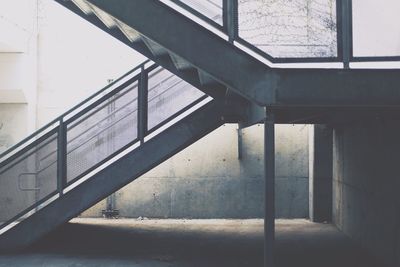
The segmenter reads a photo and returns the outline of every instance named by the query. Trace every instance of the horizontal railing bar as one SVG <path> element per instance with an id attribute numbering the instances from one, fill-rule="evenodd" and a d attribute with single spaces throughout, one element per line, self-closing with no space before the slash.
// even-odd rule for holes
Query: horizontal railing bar
<path id="1" fill-rule="evenodd" d="M 32 134 L 22 140 L 13 146 L 11 147 L 0 155 L 0 159 L 4 157 L 8 154 L 9 154 L 21 146 L 26 143 L 34 137 L 38 136 L 46 130 L 48 129 L 52 130 L 51 127 L 52 125 L 55 129 L 57 126 L 53 126 L 60 120 L 56 119 L 55 119 Z M 6 158 L 0 162 L 1 163 L 5 160 L 9 159 L 7 158 Z M 33 140 L 31 144 L 36 141 L 37 140 Z M 15 152 L 17 153 L 21 152 L 19 151 Z"/>
<path id="2" fill-rule="evenodd" d="M 172 2 L 191 13 L 204 21 L 217 28 L 224 31 L 225 30 L 223 26 L 223 25 L 220 24 L 213 20 L 209 17 L 205 15 L 193 8 L 187 4 L 182 2 L 179 0 L 169 0 Z M 221 7 L 221 14 L 222 24 L 223 22 L 223 7 Z M 217 7 L 217 5 L 213 5 L 216 7 Z"/>
<path id="3" fill-rule="evenodd" d="M 117 87 L 117 88 L 103 96 L 83 109 L 81 111 L 65 121 L 66 124 L 70 124 L 76 120 L 81 119 L 82 115 L 87 117 L 87 113 L 93 109 L 94 109 L 100 104 L 116 94 L 120 92 L 128 87 L 133 83 L 136 82 L 138 74 L 136 76 L 127 81 L 123 84 Z M 93 113 L 93 112 L 89 114 L 89 115 Z"/>
<path id="4" fill-rule="evenodd" d="M 47 141 L 46 139 L 53 135 L 53 134 L 57 133 L 58 127 L 57 127 L 38 139 L 28 146 L 23 148 L 22 150 L 8 158 L 4 161 L 0 163 L 0 169 L 4 167 L 8 164 L 16 159 L 26 152 L 35 147 L 39 145 L 41 146 L 34 151 L 33 151 L 27 155 L 26 155 L 21 159 L 12 165 L 7 168 L 6 170 L 2 170 L 1 174 L 0 175 L 10 168 L 14 166 L 34 153 L 41 148 L 45 146 L 56 139 L 57 137 L 52 138 L 52 139 Z M 46 143 L 42 145 L 43 144 L 39 144 L 43 141 L 46 141 Z"/>
<path id="5" fill-rule="evenodd" d="M 354 56 L 350 58 L 350 63 L 353 62 L 396 62 L 400 61 L 400 56 L 377 56 L 373 57 L 365 56 Z"/>
<path id="6" fill-rule="evenodd" d="M 77 114 L 70 118 L 65 121 L 68 124 L 72 122 L 78 118 L 83 114 L 87 112 L 96 106 L 100 103 L 104 101 L 123 90 L 128 87 L 134 82 L 140 78 L 140 73 L 130 79 L 126 82 L 116 88 L 112 91 L 100 98 L 84 109 L 82 110 Z M 153 65 L 149 67 L 145 70 L 151 70 L 157 67 L 159 65 L 154 64 Z"/>
<path id="7" fill-rule="evenodd" d="M 100 98 L 98 103 L 97 100 L 94 104 L 93 102 L 93 106 L 88 107 L 88 110 L 85 109 L 86 113 L 82 114 L 79 114 L 82 116 L 77 116 L 76 121 L 71 118 L 71 122 L 70 120 L 66 123 L 68 124 L 72 124 L 68 126 L 68 130 L 72 130 L 73 129 L 82 122 L 94 114 L 98 112 L 102 109 L 109 105 L 109 98 L 114 97 L 116 97 L 111 101 L 116 101 L 130 92 L 135 89 L 135 86 L 130 87 L 129 85 L 119 90 L 113 94 L 101 99 Z M 121 91 L 126 90 L 124 89 L 128 89 L 120 95 Z M 138 80 L 134 79 L 133 83 L 134 83 Z M 132 82 L 131 83 L 128 84 L 132 85 Z M 79 117 L 84 117 L 82 118 Z"/>

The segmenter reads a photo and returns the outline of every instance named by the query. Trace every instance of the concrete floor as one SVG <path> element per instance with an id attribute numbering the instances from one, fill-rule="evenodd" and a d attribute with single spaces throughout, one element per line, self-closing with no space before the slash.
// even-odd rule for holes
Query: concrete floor
<path id="1" fill-rule="evenodd" d="M 145 220 L 123 219 L 114 220 L 98 219 L 75 219 L 54 232 L 27 250 L 16 254 L 0 255 L 0 267 L 12 267 L 27 266 L 34 267 L 94 266 L 99 267 L 104 266 L 163 267 L 172 266 L 177 267 L 196 266 L 209 267 L 262 266 L 263 254 L 263 220 Z M 369 255 L 352 244 L 345 236 L 330 225 L 311 223 L 305 220 L 277 220 L 276 249 L 276 257 L 277 267 L 301 266 L 314 267 L 369 267 L 378 266 Z"/>

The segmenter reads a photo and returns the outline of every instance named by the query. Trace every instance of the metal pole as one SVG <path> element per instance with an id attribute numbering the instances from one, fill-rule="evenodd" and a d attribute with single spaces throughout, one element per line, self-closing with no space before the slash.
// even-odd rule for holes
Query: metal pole
<path id="1" fill-rule="evenodd" d="M 242 128 L 239 123 L 239 128 L 237 129 L 238 139 L 238 159 L 241 160 L 242 158 L 242 153 L 243 141 L 243 137 Z"/>
<path id="2" fill-rule="evenodd" d="M 274 252 L 275 230 L 275 135 L 274 114 L 267 110 L 266 113 L 266 117 L 264 125 L 264 149 L 265 193 L 265 207 L 264 230 L 264 267 L 274 267 Z"/>
<path id="3" fill-rule="evenodd" d="M 236 38 L 238 34 L 238 0 L 224 0 L 223 3 L 223 19 L 224 29 L 227 34 L 228 34 L 230 43 L 233 43 Z"/>
<path id="4" fill-rule="evenodd" d="M 59 122 L 59 127 L 58 132 L 57 143 L 57 188 L 60 195 L 61 197 L 63 194 L 63 190 L 66 184 L 67 176 L 67 156 L 66 158 L 67 150 L 67 138 L 66 127 L 63 121 L 62 117 Z"/>
<path id="5" fill-rule="evenodd" d="M 148 117 L 148 74 L 146 70 L 142 66 L 141 74 L 139 82 L 138 95 L 138 136 L 141 143 L 143 143 L 147 131 Z"/>
<path id="6" fill-rule="evenodd" d="M 350 66 L 350 61 L 353 55 L 352 54 L 352 48 L 353 50 L 352 43 L 352 0 L 342 0 L 341 5 L 341 9 L 342 30 L 341 28 L 342 36 L 342 49 L 344 68 L 349 70 Z"/>

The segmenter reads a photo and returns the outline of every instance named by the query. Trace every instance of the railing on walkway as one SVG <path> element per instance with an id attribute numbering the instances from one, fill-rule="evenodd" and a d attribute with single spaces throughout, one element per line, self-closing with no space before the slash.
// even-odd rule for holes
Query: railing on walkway
<path id="1" fill-rule="evenodd" d="M 202 92 L 150 61 L 146 61 L 65 113 L 0 155 L 0 220 L 0 234 L 6 231 L 17 223 L 52 201 L 60 197 L 82 179 L 90 178 L 95 170 L 115 157 L 124 150 L 133 146 L 140 147 L 147 139 L 158 133 L 175 121 L 209 98 Z"/>
<path id="2" fill-rule="evenodd" d="M 400 61 L 400 50 L 398 46 L 398 40 L 394 38 L 389 39 L 384 37 L 397 35 L 400 30 L 400 26 L 396 26 L 397 16 L 392 10 L 398 10 L 400 4 L 393 1 L 384 5 L 378 1 L 348 0 L 314 0 L 310 1 L 298 0 L 292 1 L 284 0 L 272 1 L 250 0 L 158 0 L 185 14 L 189 12 L 189 17 L 200 19 L 202 24 L 204 23 L 227 36 L 228 40 L 238 47 L 264 58 L 272 63 L 343 63 L 344 67 L 348 68 L 350 63 L 362 62 L 393 61 Z M 388 28 L 393 31 L 397 30 L 397 32 L 388 32 Z M 359 45 L 362 40 L 362 50 Z M 363 25 L 369 25 L 365 29 Z"/>

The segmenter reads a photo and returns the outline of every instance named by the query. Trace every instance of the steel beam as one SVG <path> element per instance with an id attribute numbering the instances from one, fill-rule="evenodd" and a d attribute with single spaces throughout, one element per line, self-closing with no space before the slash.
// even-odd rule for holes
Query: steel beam
<path id="1" fill-rule="evenodd" d="M 50 204 L 12 228 L 0 236 L 0 251 L 5 251 L 23 247 L 32 243 L 39 238 L 61 224 L 66 222 L 104 198 L 137 178 L 167 159 L 219 127 L 223 124 L 222 118 L 222 104 L 212 101 L 174 125 L 151 139 L 138 148 L 130 152 L 95 175 Z"/>
<path id="2" fill-rule="evenodd" d="M 271 111 L 267 111 L 264 126 L 264 156 L 265 178 L 265 202 L 264 235 L 264 267 L 274 267 L 274 253 L 275 231 L 275 126 L 274 115 Z"/>
<path id="3" fill-rule="evenodd" d="M 273 72 L 265 65 L 225 40 L 167 6 L 159 1 L 151 0 L 119 0 L 117 6 L 113 1 L 103 0 L 90 0 L 88 1 L 122 21 L 146 37 L 159 44 L 169 51 L 181 57 L 189 62 L 197 68 L 209 74 L 218 81 L 227 87 L 231 88 L 244 97 L 262 105 L 268 100 L 273 99 L 271 93 L 276 79 Z"/>
<path id="4" fill-rule="evenodd" d="M 350 61 L 353 56 L 352 31 L 352 0 L 343 0 L 338 2 L 338 5 L 340 9 L 339 11 L 342 19 L 338 21 L 342 24 L 337 26 L 341 28 L 339 28 L 338 33 L 341 42 L 340 46 L 342 50 L 340 51 L 342 55 L 343 59 L 344 68 L 349 70 L 350 66 Z"/>
<path id="5" fill-rule="evenodd" d="M 138 136 L 141 143 L 144 143 L 144 139 L 148 129 L 148 79 L 148 75 L 147 70 L 146 72 L 144 68 L 141 69 L 141 74 L 139 82 L 138 91 Z"/>
<path id="6" fill-rule="evenodd" d="M 285 107 L 294 106 L 330 107 L 335 106 L 397 106 L 400 101 L 400 91 L 397 86 L 400 82 L 400 70 L 352 70 L 324 69 L 272 69 L 248 55 L 225 40 L 162 3 L 154 0 L 119 0 L 118 5 L 106 0 L 88 0 L 129 25 L 142 34 L 183 58 L 199 69 L 209 74 L 221 83 L 246 98 L 260 105 L 265 106 Z M 149 17 L 156 21 L 149 22 Z"/>
<path id="7" fill-rule="evenodd" d="M 118 5 L 106 0 L 88 0 L 112 15 L 123 21 L 142 34 L 183 58 L 199 69 L 209 74 L 221 83 L 246 98 L 262 106 L 335 106 L 383 106 L 398 105 L 400 98 L 400 91 L 397 86 L 400 82 L 400 70 L 348 70 L 326 69 L 271 69 L 220 37 L 167 6 L 159 1 L 151 0 L 119 0 Z M 149 23 L 149 17 L 154 19 Z"/>
<path id="8" fill-rule="evenodd" d="M 57 136 L 57 187 L 59 195 L 63 195 L 63 190 L 66 184 L 67 176 L 67 133 L 66 126 L 62 118 L 59 120 L 59 124 Z"/>
<path id="9" fill-rule="evenodd" d="M 262 123 L 265 121 L 265 108 L 257 105 L 248 101 L 243 104 L 241 108 L 243 114 L 239 119 L 239 123 L 241 128 L 245 128 L 251 126 L 255 124 Z"/>
<path id="10" fill-rule="evenodd" d="M 225 32 L 227 32 L 229 37 L 229 42 L 232 43 L 234 42 L 238 35 L 238 0 L 224 0 L 223 3 L 223 20 Z"/>
<path id="11" fill-rule="evenodd" d="M 279 107 L 322 107 L 328 108 L 335 107 L 399 107 L 400 99 L 400 70 L 354 69 L 279 69 L 275 70 L 279 79 L 276 81 L 275 102 L 272 106 Z"/>

